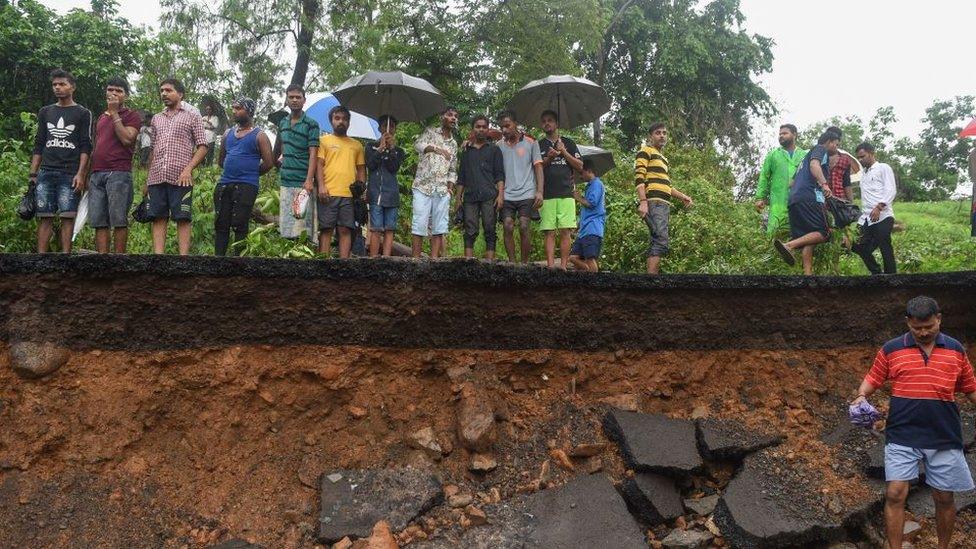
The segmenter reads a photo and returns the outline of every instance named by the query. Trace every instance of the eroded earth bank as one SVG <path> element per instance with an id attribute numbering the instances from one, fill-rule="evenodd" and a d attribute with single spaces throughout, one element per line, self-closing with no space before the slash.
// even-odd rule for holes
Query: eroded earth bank
<path id="1" fill-rule="evenodd" d="M 933 295 L 944 305 L 945 331 L 971 345 L 976 339 L 976 274 L 858 279 L 586 276 L 456 261 L 421 263 L 402 261 L 297 262 L 262 260 L 0 256 L 0 547 L 349 547 L 694 547 L 875 546 L 879 543 L 880 435 L 848 426 L 845 404 L 883 340 L 902 332 L 902 304 L 916 294 Z M 918 487 L 911 502 L 915 547 L 935 547 L 934 526 L 924 487 Z M 955 541 L 962 547 L 976 547 L 976 517 L 964 509 Z M 972 440 L 972 410 L 965 406 L 967 440 Z M 976 505 L 976 495 L 958 498 L 961 509 Z"/>

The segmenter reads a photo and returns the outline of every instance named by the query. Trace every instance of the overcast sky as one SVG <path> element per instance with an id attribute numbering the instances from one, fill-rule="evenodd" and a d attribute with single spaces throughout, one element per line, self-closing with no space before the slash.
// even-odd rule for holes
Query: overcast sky
<path id="1" fill-rule="evenodd" d="M 911 135 L 917 132 L 926 107 L 935 99 L 976 93 L 976 75 L 970 55 L 976 47 L 970 28 L 976 17 L 976 2 L 968 0 L 927 0 L 921 3 L 878 0 L 820 0 L 815 3 L 774 0 L 741 0 L 747 31 L 774 38 L 774 71 L 761 79 L 781 110 L 780 120 L 792 122 L 801 127 L 835 115 L 859 115 L 867 120 L 879 106 L 893 105 L 900 120 L 895 134 Z M 158 27 L 159 0 L 120 0 L 121 13 L 134 23 Z M 89 6 L 89 0 L 41 0 L 45 4 L 60 10 Z"/>

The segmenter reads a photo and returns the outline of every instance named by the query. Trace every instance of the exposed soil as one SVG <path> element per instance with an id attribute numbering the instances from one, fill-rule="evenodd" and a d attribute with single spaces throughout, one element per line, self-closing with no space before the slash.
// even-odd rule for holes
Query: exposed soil
<path id="1" fill-rule="evenodd" d="M 178 547 L 234 537 L 251 538 L 272 547 L 313 546 L 318 476 L 329 469 L 383 467 L 417 462 L 419 456 L 404 440 L 411 433 L 429 425 L 455 449 L 435 465 L 447 481 L 475 494 L 495 488 L 504 501 L 538 478 L 546 461 L 553 486 L 574 475 L 551 462 L 549 448 L 603 440 L 598 424 L 607 398 L 636 394 L 642 410 L 686 418 L 703 407 L 711 417 L 735 418 L 753 426 L 783 432 L 787 441 L 775 450 L 803 485 L 819 489 L 824 502 L 836 495 L 848 504 L 869 497 L 871 490 L 854 467 L 838 467 L 837 450 L 820 439 L 834 427 L 837 411 L 876 351 L 872 348 L 805 351 L 690 351 L 590 353 L 563 351 L 429 351 L 307 346 L 278 348 L 260 347 L 148 352 L 78 351 L 56 375 L 35 382 L 16 378 L 0 351 L 0 421 L 7 427 L 0 432 L 0 521 L 0 546 L 84 546 L 90 544 Z M 471 367 L 504 421 L 496 455 L 500 468 L 483 478 L 467 472 L 467 455 L 455 438 L 455 391 L 447 370 Z M 600 455 L 604 468 L 618 481 L 626 473 L 614 449 Z M 422 524 L 433 532 L 453 519 L 443 512 L 440 523 Z M 350 417 L 351 405 L 369 411 L 362 420 Z M 960 542 L 975 530 L 964 530 Z"/>
<path id="2" fill-rule="evenodd" d="M 683 417 L 733 418 L 751 427 L 784 435 L 785 442 L 769 451 L 798 505 L 829 517 L 873 498 L 876 490 L 861 474 L 863 433 L 846 428 L 846 403 L 883 340 L 900 332 L 904 299 L 925 292 L 943 301 L 946 332 L 968 342 L 976 341 L 976 274 L 850 279 L 811 278 L 587 276 L 468 262 L 419 263 L 396 261 L 308 262 L 203 258 L 71 257 L 0 256 L 0 547 L 200 547 L 235 537 L 272 547 L 314 547 L 320 475 L 337 468 L 431 467 L 489 510 L 532 491 L 600 467 L 618 482 L 628 474 L 613 445 L 594 457 L 560 465 L 559 452 L 583 443 L 606 442 L 599 423 L 608 406 L 637 406 L 641 411 Z M 470 378 L 494 408 L 500 435 L 492 453 L 499 467 L 485 476 L 467 471 L 471 456 L 457 440 L 456 410 L 463 377 Z M 68 363 L 50 377 L 33 380 L 16 377 L 9 364 L 8 344 L 25 340 L 54 342 L 71 350 Z M 712 465 L 709 475 L 689 479 L 681 486 L 687 498 L 721 491 L 734 473 L 734 465 Z M 442 506 L 417 523 L 428 537 L 450 539 L 459 531 L 460 511 Z M 431 426 L 445 455 L 435 457 L 409 446 L 410 434 Z M 959 516 L 958 547 L 976 547 L 976 517 L 970 511 Z M 916 547 L 934 547 L 934 524 L 926 520 Z M 659 540 L 673 524 L 652 529 Z"/>

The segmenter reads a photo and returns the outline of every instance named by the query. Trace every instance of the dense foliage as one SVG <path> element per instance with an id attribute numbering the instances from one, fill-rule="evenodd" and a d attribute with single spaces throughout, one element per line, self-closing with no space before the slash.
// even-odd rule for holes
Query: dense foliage
<path id="1" fill-rule="evenodd" d="M 51 99 L 46 73 L 55 66 L 70 69 L 79 79 L 77 100 L 95 110 L 103 103 L 102 82 L 111 75 L 128 74 L 135 87 L 131 105 L 152 111 L 161 108 L 155 90 L 159 78 L 176 75 L 186 83 L 191 103 L 207 93 L 226 103 L 239 94 L 258 97 L 262 116 L 279 107 L 283 81 L 305 82 L 309 90 L 331 89 L 354 73 L 370 69 L 399 69 L 431 80 L 464 114 L 496 111 L 528 80 L 559 72 L 585 76 L 606 86 L 614 105 L 604 124 L 570 133 L 579 143 L 599 142 L 614 153 L 619 167 L 606 176 L 609 215 L 602 268 L 630 272 L 642 272 L 648 231 L 636 213 L 632 176 L 634 153 L 650 120 L 665 119 L 671 126 L 674 142 L 668 149 L 675 185 L 696 200 L 694 208 L 672 208 L 672 252 L 662 266 L 666 273 L 793 273 L 775 256 L 761 226 L 761 215 L 740 199 L 749 196 L 755 177 L 746 175 L 754 157 L 752 121 L 770 117 L 775 109 L 757 79 L 772 67 L 771 40 L 745 32 L 738 0 L 695 1 L 569 0 L 555 4 L 521 0 L 339 0 L 161 0 L 164 15 L 159 33 L 133 27 L 119 15 L 114 0 L 93 0 L 91 11 L 74 10 L 62 16 L 35 1 L 0 2 L 0 64 L 13 70 L 0 72 L 4 95 L 0 100 L 0 253 L 34 250 L 34 223 L 17 220 L 14 209 L 27 181 L 32 114 Z M 945 200 L 959 185 L 969 143 L 957 138 L 959 123 L 974 113 L 973 96 L 935 102 L 926 112 L 925 129 L 913 139 L 893 136 L 894 110 L 884 107 L 868 122 L 855 117 L 830 120 L 807 129 L 800 142 L 810 144 L 827 124 L 839 124 L 845 131 L 844 147 L 850 150 L 864 138 L 876 142 L 881 159 L 895 166 L 901 200 Z M 975 255 L 968 235 L 968 208 L 949 202 L 928 207 L 903 205 L 896 210 L 904 228 L 895 237 L 900 269 L 911 272 L 969 268 Z M 212 191 L 220 170 L 209 168 L 197 170 L 193 253 L 212 253 Z M 241 250 L 246 256 L 313 257 L 309 242 L 281 240 L 273 224 L 256 225 Z M 397 134 L 408 155 L 400 176 L 403 195 L 398 241 L 409 243 L 410 185 L 417 159 L 411 144 L 423 125 L 402 123 Z M 823 273 L 863 273 L 858 259 L 842 251 L 838 242 L 818 248 L 817 271 Z M 263 178 L 257 207 L 272 217 L 279 209 L 275 172 Z M 143 254 L 151 250 L 148 226 L 133 225 L 130 251 Z M 456 227 L 448 237 L 449 256 L 461 256 L 462 238 Z M 79 235 L 78 248 L 93 248 L 90 229 Z M 542 237 L 536 233 L 534 260 L 542 259 Z M 137 170 L 136 181 L 141 186 L 146 174 Z"/>

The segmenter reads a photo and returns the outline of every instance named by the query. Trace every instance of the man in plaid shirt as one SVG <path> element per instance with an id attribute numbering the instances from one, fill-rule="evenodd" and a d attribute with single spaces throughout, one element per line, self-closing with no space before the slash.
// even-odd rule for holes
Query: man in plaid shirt
<path id="1" fill-rule="evenodd" d="M 193 171 L 206 157 L 208 149 L 201 116 L 190 110 L 182 101 L 185 91 L 183 84 L 177 79 L 166 79 L 160 83 L 160 95 L 165 107 L 163 111 L 153 116 L 151 126 L 154 137 L 153 149 L 150 158 L 146 192 L 148 199 L 148 215 L 153 219 L 152 228 L 153 249 L 156 254 L 164 253 L 168 220 L 176 221 L 179 253 L 184 256 L 190 252 Z"/>

